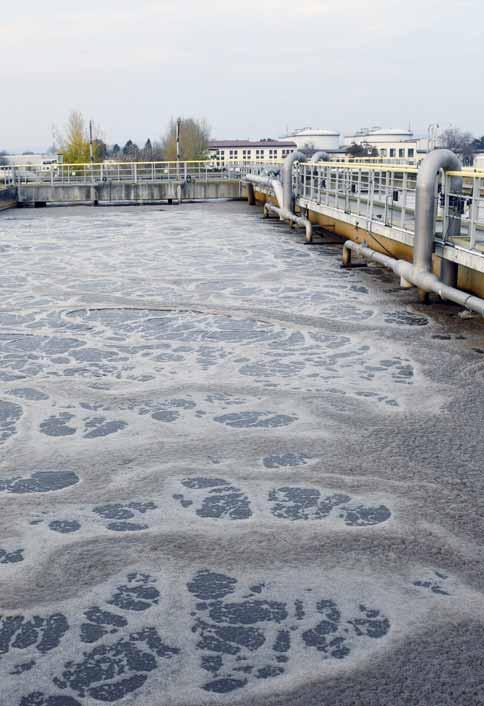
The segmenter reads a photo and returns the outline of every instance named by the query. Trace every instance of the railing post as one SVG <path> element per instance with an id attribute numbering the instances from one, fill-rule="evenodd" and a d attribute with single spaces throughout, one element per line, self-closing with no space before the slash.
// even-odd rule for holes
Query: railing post
<path id="1" fill-rule="evenodd" d="M 470 248 L 475 248 L 477 238 L 476 240 L 477 225 L 479 210 L 479 202 L 481 190 L 481 177 L 475 177 L 473 181 L 472 200 L 470 215 L 469 231 L 470 241 Z"/>

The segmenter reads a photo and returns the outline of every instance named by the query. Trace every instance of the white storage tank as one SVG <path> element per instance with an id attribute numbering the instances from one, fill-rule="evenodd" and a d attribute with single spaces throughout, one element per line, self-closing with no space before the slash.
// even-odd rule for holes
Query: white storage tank
<path id="1" fill-rule="evenodd" d="M 369 132 L 367 136 L 368 142 L 372 144 L 375 143 L 379 143 L 398 142 L 411 140 L 413 137 L 413 133 L 408 130 L 402 129 L 381 129 L 380 129 Z"/>
<path id="2" fill-rule="evenodd" d="M 340 133 L 332 130 L 308 128 L 293 131 L 288 137 L 296 143 L 298 149 L 308 147 L 315 150 L 338 151 L 340 144 Z"/>

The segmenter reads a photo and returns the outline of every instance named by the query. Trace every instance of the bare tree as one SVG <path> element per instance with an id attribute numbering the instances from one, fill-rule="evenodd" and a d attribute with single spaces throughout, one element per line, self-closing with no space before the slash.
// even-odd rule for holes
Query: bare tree
<path id="1" fill-rule="evenodd" d="M 90 157 L 88 127 L 84 117 L 80 111 L 73 110 L 69 115 L 64 130 L 60 131 L 54 127 L 53 130 L 55 144 L 59 145 L 58 150 L 63 156 L 65 163 L 85 163 L 89 162 Z M 100 145 L 103 144 L 101 132 L 97 126 L 93 126 L 95 138 L 93 142 L 95 162 L 103 159 L 103 155 L 100 152 Z"/>
<path id="2" fill-rule="evenodd" d="M 474 137 L 470 132 L 451 127 L 445 130 L 441 133 L 440 140 L 441 147 L 448 148 L 460 156 L 461 156 L 465 164 L 472 164 L 474 149 Z"/>
<path id="3" fill-rule="evenodd" d="M 187 118 L 181 120 L 180 137 L 180 151 L 181 159 L 186 161 L 195 160 L 193 161 L 207 159 L 208 149 L 208 143 L 210 135 L 210 128 L 205 120 L 199 120 L 191 118 Z M 170 122 L 162 142 L 163 158 L 168 161 L 176 160 L 176 120 L 172 119 Z"/>

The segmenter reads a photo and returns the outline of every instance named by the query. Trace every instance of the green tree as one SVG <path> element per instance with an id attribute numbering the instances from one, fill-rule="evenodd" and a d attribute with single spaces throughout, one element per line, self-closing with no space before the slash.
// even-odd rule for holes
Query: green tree
<path id="1" fill-rule="evenodd" d="M 150 138 L 148 138 L 142 151 L 142 157 L 143 161 L 152 161 L 153 159 L 153 147 Z"/>
<path id="2" fill-rule="evenodd" d="M 69 115 L 66 125 L 63 131 L 54 130 L 54 135 L 55 141 L 58 146 L 58 151 L 63 157 L 65 163 L 86 163 L 90 161 L 89 133 L 85 119 L 80 111 L 73 110 Z M 93 153 L 94 161 L 102 161 L 104 156 L 102 147 L 104 144 L 101 138 L 100 131 L 96 126 L 93 126 L 94 139 L 93 140 Z"/>
<path id="3" fill-rule="evenodd" d="M 373 147 L 366 143 L 359 144 L 353 143 L 346 149 L 346 153 L 354 157 L 377 157 L 378 153 L 377 148 Z"/>
<path id="4" fill-rule="evenodd" d="M 207 158 L 208 152 L 208 145 L 210 134 L 210 128 L 205 120 L 199 120 L 191 118 L 181 119 L 180 136 L 180 156 L 183 161 L 190 161 L 203 160 Z M 163 160 L 172 161 L 176 159 L 176 120 L 172 119 L 162 140 Z"/>
<path id="5" fill-rule="evenodd" d="M 139 158 L 139 153 L 140 151 L 138 146 L 130 138 L 124 146 L 122 150 L 123 158 L 128 161 L 137 161 Z"/>

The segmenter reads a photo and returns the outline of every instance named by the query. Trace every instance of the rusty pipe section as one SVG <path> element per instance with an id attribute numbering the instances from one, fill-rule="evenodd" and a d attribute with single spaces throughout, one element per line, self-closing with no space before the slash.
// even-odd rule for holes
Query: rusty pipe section
<path id="1" fill-rule="evenodd" d="M 345 264 L 349 264 L 352 252 L 366 259 L 383 265 L 394 271 L 404 283 L 409 283 L 426 292 L 433 292 L 443 299 L 451 301 L 484 317 L 484 300 L 444 283 L 431 272 L 419 270 L 409 262 L 393 258 L 378 252 L 365 245 L 348 240 L 343 245 L 343 260 Z"/>
<path id="2" fill-rule="evenodd" d="M 290 154 L 285 158 L 282 170 L 283 195 L 281 207 L 292 214 L 294 214 L 294 196 L 292 186 L 293 167 L 295 162 L 306 162 L 306 157 L 304 153 L 296 150 L 296 151 Z"/>
<path id="3" fill-rule="evenodd" d="M 265 203 L 264 208 L 264 217 L 268 217 L 270 213 L 276 214 L 282 220 L 288 221 L 294 224 L 305 228 L 305 236 L 306 242 L 311 243 L 312 241 L 312 225 L 310 221 L 291 212 L 286 209 L 277 207 L 270 203 Z"/>

